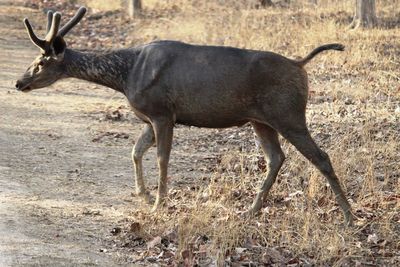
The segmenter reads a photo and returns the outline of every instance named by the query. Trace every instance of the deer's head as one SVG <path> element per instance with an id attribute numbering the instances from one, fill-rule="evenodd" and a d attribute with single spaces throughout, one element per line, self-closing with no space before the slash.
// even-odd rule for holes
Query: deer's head
<path id="1" fill-rule="evenodd" d="M 81 6 L 73 18 L 60 29 L 59 29 L 61 14 L 62 13 L 49 11 L 47 14 L 47 33 L 45 38 L 43 39 L 38 38 L 34 32 L 27 18 L 23 21 L 27 30 L 30 39 L 40 50 L 40 54 L 30 65 L 26 71 L 16 83 L 17 90 L 27 92 L 31 90 L 45 87 L 51 85 L 59 79 L 63 77 L 65 71 L 63 62 L 64 58 L 64 52 L 66 48 L 66 42 L 64 41 L 64 37 L 83 17 L 86 12 L 86 8 Z"/>

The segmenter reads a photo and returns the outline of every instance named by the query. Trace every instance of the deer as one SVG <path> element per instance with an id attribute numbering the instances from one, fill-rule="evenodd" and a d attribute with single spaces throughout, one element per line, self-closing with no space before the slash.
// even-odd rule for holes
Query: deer
<path id="1" fill-rule="evenodd" d="M 143 173 L 142 158 L 146 151 L 155 144 L 159 171 L 156 197 L 151 211 L 156 211 L 165 203 L 167 194 L 167 171 L 172 145 L 174 125 L 178 124 L 197 127 L 216 128 L 240 127 L 247 123 L 251 124 L 266 159 L 267 167 L 266 176 L 262 182 L 251 206 L 243 213 L 250 217 L 258 214 L 272 186 L 285 159 L 285 155 L 280 145 L 279 134 L 289 142 L 325 176 L 343 213 L 346 225 L 352 225 L 355 217 L 328 155 L 315 142 L 311 136 L 306 123 L 306 106 L 308 98 L 308 78 L 304 66 L 322 51 L 329 50 L 344 51 L 344 45 L 336 43 L 323 45 L 316 48 L 304 58 L 296 60 L 271 52 L 220 46 L 195 45 L 169 40 L 156 41 L 137 47 L 98 52 L 68 49 L 64 37 L 83 17 L 86 12 L 86 7 L 80 7 L 76 13 L 64 26 L 60 28 L 61 12 L 47 11 L 47 32 L 44 39 L 37 37 L 28 19 L 23 20 L 30 40 L 40 49 L 40 54 L 16 83 L 16 89 L 25 92 L 49 86 L 59 80 L 66 78 L 77 78 L 105 86 L 124 94 L 135 114 L 145 125 L 132 150 L 132 158 L 135 176 L 135 192 L 138 197 L 149 200 L 150 193 L 146 189 Z"/>

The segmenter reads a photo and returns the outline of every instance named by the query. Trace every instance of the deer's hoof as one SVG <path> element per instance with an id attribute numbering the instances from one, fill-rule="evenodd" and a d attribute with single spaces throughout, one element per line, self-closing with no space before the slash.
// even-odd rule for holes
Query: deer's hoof
<path id="1" fill-rule="evenodd" d="M 141 192 L 136 192 L 136 196 L 140 197 L 146 204 L 150 204 L 154 201 L 154 197 L 147 191 L 143 191 Z"/>
<path id="2" fill-rule="evenodd" d="M 160 209 L 162 206 L 162 204 L 159 204 L 155 203 L 152 208 L 151 211 L 151 213 L 156 213 L 159 209 L 160 211 Z"/>
<path id="3" fill-rule="evenodd" d="M 347 227 L 353 227 L 354 225 L 354 221 L 358 220 L 357 219 L 357 217 L 356 217 L 352 214 L 350 213 L 349 215 L 345 216 L 345 222 Z"/>
<path id="4" fill-rule="evenodd" d="M 165 201 L 164 197 L 161 197 L 157 196 L 157 197 L 154 204 L 152 210 L 151 208 L 151 212 L 155 212 L 162 208 L 164 205 L 165 207 Z"/>
<path id="5" fill-rule="evenodd" d="M 243 213 L 243 217 L 248 218 L 249 218 L 253 217 L 259 213 L 262 207 L 262 201 L 260 199 L 256 199 L 252 205 L 248 210 Z"/>
<path id="6" fill-rule="evenodd" d="M 159 209 L 158 206 L 154 205 L 153 206 L 150 211 L 152 213 L 156 213 L 158 210 Z"/>
<path id="7" fill-rule="evenodd" d="M 248 219 L 254 217 L 259 211 L 260 210 L 255 210 L 251 208 L 241 214 L 241 217 L 244 219 Z"/>

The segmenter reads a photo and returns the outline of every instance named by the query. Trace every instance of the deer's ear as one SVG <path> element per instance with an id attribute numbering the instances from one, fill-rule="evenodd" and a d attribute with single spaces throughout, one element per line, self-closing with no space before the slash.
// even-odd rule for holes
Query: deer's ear
<path id="1" fill-rule="evenodd" d="M 58 36 L 54 39 L 54 40 L 52 44 L 53 49 L 55 56 L 59 56 L 64 53 L 64 52 L 66 48 L 66 43 L 62 37 Z"/>

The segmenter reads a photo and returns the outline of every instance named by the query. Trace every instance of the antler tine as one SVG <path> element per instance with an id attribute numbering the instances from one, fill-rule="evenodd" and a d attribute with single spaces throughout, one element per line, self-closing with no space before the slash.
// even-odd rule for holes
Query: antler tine
<path id="1" fill-rule="evenodd" d="M 38 47 L 43 51 L 47 50 L 46 49 L 46 41 L 41 39 L 36 36 L 28 19 L 26 18 L 25 17 L 23 21 L 24 23 L 31 41 Z"/>
<path id="2" fill-rule="evenodd" d="M 52 17 L 52 21 L 51 26 L 45 38 L 45 41 L 50 44 L 52 43 L 54 39 L 57 35 L 60 23 L 61 15 L 61 13 L 57 12 L 55 13 L 54 13 Z"/>
<path id="3" fill-rule="evenodd" d="M 47 33 L 49 32 L 52 24 L 53 15 L 53 11 L 51 10 L 50 9 L 47 13 Z"/>
<path id="4" fill-rule="evenodd" d="M 79 9 L 73 18 L 67 23 L 62 27 L 58 33 L 58 35 L 62 37 L 64 36 L 82 19 L 85 14 L 87 10 L 85 7 L 80 7 Z"/>

